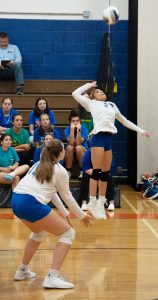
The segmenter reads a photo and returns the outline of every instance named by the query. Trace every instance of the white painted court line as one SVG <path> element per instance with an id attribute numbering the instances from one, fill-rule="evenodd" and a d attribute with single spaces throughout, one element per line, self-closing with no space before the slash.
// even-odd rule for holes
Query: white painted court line
<path id="1" fill-rule="evenodd" d="M 153 234 L 158 240 L 158 232 L 152 227 L 148 221 L 144 219 L 140 219 L 148 228 Z M 130 202 L 124 195 L 120 196 L 123 198 L 126 203 L 136 214 L 140 214 L 140 213 Z M 153 202 L 154 204 L 156 203 L 154 202 Z M 158 206 L 157 203 L 156 206 Z"/>
<path id="2" fill-rule="evenodd" d="M 155 199 L 155 201 L 151 199 L 147 199 L 146 201 L 147 203 L 150 202 L 156 206 L 158 207 L 158 203 L 157 203 Z"/>

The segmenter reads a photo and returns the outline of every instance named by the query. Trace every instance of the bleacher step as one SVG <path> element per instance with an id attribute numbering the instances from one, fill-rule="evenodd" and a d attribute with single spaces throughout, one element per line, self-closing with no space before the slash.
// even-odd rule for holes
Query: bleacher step
<path id="1" fill-rule="evenodd" d="M 24 89 L 24 93 L 29 94 L 38 94 L 36 93 L 43 94 L 53 94 L 51 93 L 60 94 L 70 94 L 78 87 L 86 83 L 88 81 L 82 80 L 26 80 L 25 82 Z M 7 93 L 15 93 L 16 89 L 16 86 L 15 81 L 0 81 L 0 93 L 6 94 Z"/>

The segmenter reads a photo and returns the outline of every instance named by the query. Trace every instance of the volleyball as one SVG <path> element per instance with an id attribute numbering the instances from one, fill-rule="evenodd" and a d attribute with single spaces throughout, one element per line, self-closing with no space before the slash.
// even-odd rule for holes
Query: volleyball
<path id="1" fill-rule="evenodd" d="M 119 18 L 119 12 L 117 8 L 113 6 L 111 6 L 107 7 L 107 8 L 103 10 L 103 19 L 108 25 L 112 25 L 116 24 Z"/>

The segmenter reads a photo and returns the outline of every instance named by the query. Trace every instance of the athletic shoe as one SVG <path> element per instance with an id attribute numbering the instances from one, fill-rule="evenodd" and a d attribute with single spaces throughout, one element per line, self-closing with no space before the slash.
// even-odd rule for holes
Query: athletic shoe
<path id="1" fill-rule="evenodd" d="M 110 203 L 107 209 L 109 211 L 114 211 L 115 209 L 114 203 Z"/>
<path id="2" fill-rule="evenodd" d="M 22 85 L 21 87 L 20 85 L 18 88 L 17 86 L 16 94 L 19 95 L 23 95 L 24 94 L 23 89 Z"/>
<path id="3" fill-rule="evenodd" d="M 83 172 L 84 171 L 80 171 L 80 173 L 78 177 L 78 180 L 82 180 Z"/>
<path id="4" fill-rule="evenodd" d="M 87 209 L 93 216 L 93 211 L 95 210 L 96 202 L 96 200 L 92 199 L 94 200 L 90 200 L 87 205 Z"/>
<path id="5" fill-rule="evenodd" d="M 15 274 L 14 279 L 14 280 L 21 281 L 25 279 L 30 279 L 36 277 L 36 273 L 29 270 L 25 270 L 20 268 L 18 269 L 17 270 Z"/>
<path id="6" fill-rule="evenodd" d="M 87 204 L 85 203 L 83 203 L 81 207 L 81 210 L 86 211 L 87 211 Z"/>
<path id="7" fill-rule="evenodd" d="M 92 216 L 96 219 L 106 219 L 106 217 L 105 212 L 103 215 L 103 213 L 97 205 L 97 203 L 93 211 L 91 211 Z"/>
<path id="8" fill-rule="evenodd" d="M 66 281 L 65 279 L 60 276 L 51 276 L 51 274 L 47 276 L 46 276 L 43 283 L 43 287 L 46 288 L 64 289 L 70 289 L 74 288 L 74 284 Z"/>
<path id="9" fill-rule="evenodd" d="M 13 176 L 9 174 L 7 174 L 4 176 L 4 180 L 5 179 L 8 181 L 12 182 L 13 178 Z"/>
<path id="10" fill-rule="evenodd" d="M 107 218 L 106 215 L 104 206 L 105 202 L 105 198 L 104 200 L 100 199 L 98 199 L 96 203 L 96 208 L 95 206 L 96 213 L 95 213 L 97 217 L 98 214 L 98 217 L 96 218 L 102 219 L 106 219 Z"/>

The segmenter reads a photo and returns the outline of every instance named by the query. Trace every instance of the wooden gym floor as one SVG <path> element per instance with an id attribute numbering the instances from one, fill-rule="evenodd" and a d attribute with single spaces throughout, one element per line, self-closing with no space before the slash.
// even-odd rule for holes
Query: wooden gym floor
<path id="1" fill-rule="evenodd" d="M 108 213 L 108 220 L 99 220 L 95 221 L 92 227 L 88 229 L 84 227 L 79 221 L 73 218 L 72 221 L 76 230 L 76 239 L 64 263 L 62 270 L 62 274 L 69 280 L 75 283 L 75 290 L 44 290 L 41 285 L 49 267 L 52 255 L 52 251 L 56 242 L 56 238 L 48 234 L 31 262 L 30 268 L 37 273 L 37 278 L 26 281 L 18 282 L 13 280 L 15 271 L 21 260 L 26 238 L 29 232 L 20 221 L 13 216 L 11 209 L 0 209 L 0 299 L 7 300 L 47 300 L 66 299 L 73 300 L 88 299 L 92 300 L 101 299 L 107 300 L 111 299 L 118 300 L 147 300 L 158 299 L 158 202 L 151 200 L 143 200 L 140 193 L 134 191 L 129 187 L 125 186 L 121 186 L 121 208 L 116 209 L 114 213 Z"/>

